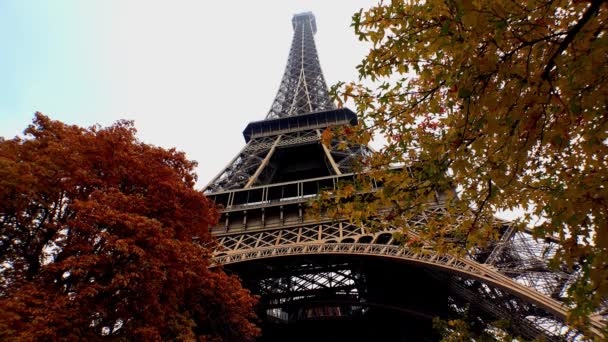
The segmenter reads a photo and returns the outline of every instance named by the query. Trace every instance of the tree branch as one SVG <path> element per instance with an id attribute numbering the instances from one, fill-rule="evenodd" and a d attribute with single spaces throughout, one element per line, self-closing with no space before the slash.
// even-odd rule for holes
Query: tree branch
<path id="1" fill-rule="evenodd" d="M 551 70 L 555 65 L 555 60 L 558 56 L 562 54 L 564 50 L 568 47 L 578 33 L 587 22 L 591 19 L 593 15 L 597 15 L 599 11 L 599 7 L 606 1 L 602 0 L 592 0 L 590 6 L 581 18 L 573 28 L 569 31 L 567 35 L 564 39 L 559 45 L 557 49 L 548 60 L 543 72 L 541 76 L 542 79 L 546 80 L 549 78 L 549 74 Z"/>

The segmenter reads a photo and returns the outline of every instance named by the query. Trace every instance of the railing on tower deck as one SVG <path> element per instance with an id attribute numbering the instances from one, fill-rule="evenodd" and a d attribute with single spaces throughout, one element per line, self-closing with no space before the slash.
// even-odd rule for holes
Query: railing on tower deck
<path id="1" fill-rule="evenodd" d="M 222 208 L 222 212 L 240 211 L 246 209 L 251 209 L 302 202 L 306 202 L 312 198 L 327 190 L 332 191 L 337 190 L 341 184 L 349 182 L 355 182 L 357 174 L 346 174 L 315 178 L 289 182 L 272 184 L 241 189 L 231 190 L 207 194 L 207 196 Z M 367 191 L 374 191 L 380 188 L 381 184 L 374 179 L 370 179 L 371 188 Z"/>

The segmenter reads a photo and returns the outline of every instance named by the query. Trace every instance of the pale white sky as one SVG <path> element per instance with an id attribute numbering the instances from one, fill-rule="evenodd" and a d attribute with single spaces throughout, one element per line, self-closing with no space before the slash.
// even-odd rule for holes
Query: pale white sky
<path id="1" fill-rule="evenodd" d="M 205 186 L 244 146 L 242 131 L 248 122 L 264 119 L 276 94 L 286 63 L 292 37 L 291 16 L 296 13 L 311 11 L 315 14 L 318 28 L 315 40 L 325 78 L 329 86 L 337 82 L 357 80 L 356 65 L 362 60 L 370 46 L 358 41 L 351 26 L 352 15 L 360 9 L 372 7 L 378 0 L 261 0 L 257 1 L 147 0 L 0 0 L 0 87 L 0 136 L 10 138 L 21 133 L 32 120 L 34 112 L 39 111 L 65 123 L 89 126 L 94 124 L 109 125 L 120 119 L 134 119 L 140 139 L 148 143 L 186 152 L 188 158 L 198 161 L 199 188 Z M 514 218 L 513 212 L 499 215 L 505 218 Z"/>
<path id="2" fill-rule="evenodd" d="M 97 123 L 108 125 L 119 119 L 134 119 L 142 141 L 165 147 L 173 147 L 186 152 L 188 158 L 199 161 L 199 187 L 203 186 L 225 166 L 245 144 L 241 133 L 248 121 L 263 120 L 272 103 L 285 67 L 292 36 L 291 16 L 295 13 L 311 11 L 316 15 L 318 31 L 315 38 L 327 84 L 357 79 L 356 67 L 370 46 L 358 41 L 350 25 L 352 15 L 362 7 L 368 8 L 377 1 L 367 0 L 208 1 L 192 0 L 159 1 L 147 0 L 82 1 L 74 0 L 41 1 L 31 0 L 2 0 L 0 4 L 0 38 L 4 43 L 0 52 L 0 75 L 4 75 L 0 90 L 0 136 L 10 138 L 19 133 L 30 123 L 35 110 L 67 123 L 87 126 Z"/>

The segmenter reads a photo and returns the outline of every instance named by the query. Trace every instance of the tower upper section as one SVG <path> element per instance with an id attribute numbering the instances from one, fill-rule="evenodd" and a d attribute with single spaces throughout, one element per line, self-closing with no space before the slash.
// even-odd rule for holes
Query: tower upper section
<path id="1" fill-rule="evenodd" d="M 302 22 L 306 24 L 310 24 L 312 29 L 312 33 L 316 35 L 317 29 L 316 24 L 316 20 L 313 14 L 309 11 L 310 12 L 305 12 L 297 14 L 294 14 L 292 18 L 292 25 L 295 32 L 297 25 Z"/>
<path id="2" fill-rule="evenodd" d="M 322 73 L 314 40 L 314 35 L 317 31 L 315 16 L 310 12 L 293 15 L 292 22 L 294 33 L 286 68 L 277 94 L 266 119 L 272 119 L 334 109 L 335 107 L 330 99 L 325 81 Z"/>

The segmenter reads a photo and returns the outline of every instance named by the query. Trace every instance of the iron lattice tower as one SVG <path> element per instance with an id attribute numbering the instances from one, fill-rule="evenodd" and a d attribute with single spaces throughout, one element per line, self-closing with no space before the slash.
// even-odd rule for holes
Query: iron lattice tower
<path id="1" fill-rule="evenodd" d="M 266 118 L 270 119 L 334 109 L 335 108 L 329 97 L 326 85 L 321 68 L 313 36 L 317 30 L 315 17 L 310 13 L 295 14 L 292 20 L 294 34 L 286 68 L 276 97 Z"/>
<path id="2" fill-rule="evenodd" d="M 488 248 L 479 250 L 465 258 L 436 253 L 429 245 L 422 252 L 409 249 L 393 239 L 393 232 L 403 230 L 399 227 L 374 232 L 345 220 L 339 221 L 305 215 L 306 203 L 325 189 L 335 190 L 341 182 L 355 180 L 354 163 L 371 152 L 366 146 L 350 145 L 345 149 L 329 148 L 320 143 L 322 129 L 333 126 L 357 124 L 356 114 L 347 109 L 335 109 L 329 98 L 312 36 L 317 32 L 315 18 L 310 12 L 295 15 L 292 20 L 294 35 L 286 69 L 276 97 L 265 120 L 248 123 L 243 133 L 247 144 L 237 155 L 206 187 L 205 194 L 223 208 L 220 223 L 211 229 L 219 243 L 214 260 L 241 277 L 245 286 L 261 296 L 260 313 L 263 323 L 263 340 L 350 340 L 436 340 L 438 336 L 432 325 L 433 317 L 450 318 L 466 310 L 477 330 L 491 329 L 496 320 L 508 321 L 510 333 L 532 339 L 541 337 L 547 340 L 581 340 L 579 332 L 568 329 L 564 322 L 567 310 L 562 304 L 566 290 L 577 273 L 550 269 L 547 260 L 556 250 L 558 241 L 551 239 L 537 240 L 526 232 L 515 231 L 506 221 L 499 221 L 497 227 L 503 237 Z M 435 201 L 409 223 L 411 228 L 406 233 L 415 237 L 416 227 L 425 226 L 429 216 L 445 214 L 441 193 Z M 599 330 L 602 326 L 601 317 L 593 317 L 592 329 Z M 345 145 L 335 139 L 330 145 Z"/>

